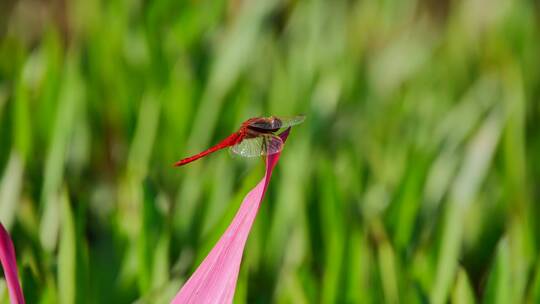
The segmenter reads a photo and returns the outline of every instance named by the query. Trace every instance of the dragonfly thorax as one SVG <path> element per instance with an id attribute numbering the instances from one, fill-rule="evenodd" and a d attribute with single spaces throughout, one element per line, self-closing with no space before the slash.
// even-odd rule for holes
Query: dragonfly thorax
<path id="1" fill-rule="evenodd" d="M 280 129 L 278 128 L 272 129 L 268 129 L 260 128 L 253 126 L 247 126 L 245 136 L 247 137 L 245 138 L 250 138 L 258 136 L 261 134 L 273 134 L 273 133 L 278 131 Z"/>

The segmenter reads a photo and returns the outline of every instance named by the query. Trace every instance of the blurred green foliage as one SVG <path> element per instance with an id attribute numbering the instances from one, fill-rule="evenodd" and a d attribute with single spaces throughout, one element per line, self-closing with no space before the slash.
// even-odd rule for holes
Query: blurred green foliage
<path id="1" fill-rule="evenodd" d="M 0 6 L 0 220 L 13 234 L 28 303 L 167 303 L 217 240 L 233 216 L 243 196 L 262 176 L 262 161 L 233 158 L 223 152 L 176 170 L 172 162 L 206 147 L 235 130 L 243 120 L 253 116 L 307 114 L 307 121 L 292 131 L 246 247 L 235 303 L 540 303 L 540 224 L 535 221 L 540 216 L 540 11 L 538 1 L 476 0 L 335 1 L 251 0 L 172 1 L 78 0 L 71 1 L 5 0 Z M 7 303 L 5 284 L 0 280 L 0 302 Z"/>

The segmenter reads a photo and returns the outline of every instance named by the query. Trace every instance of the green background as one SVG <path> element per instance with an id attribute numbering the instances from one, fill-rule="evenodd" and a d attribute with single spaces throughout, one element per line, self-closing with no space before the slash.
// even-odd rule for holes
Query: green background
<path id="1" fill-rule="evenodd" d="M 220 152 L 183 168 L 172 168 L 172 162 L 211 145 L 235 130 L 243 120 L 255 116 L 307 114 L 307 121 L 292 130 L 247 243 L 234 302 L 238 303 L 540 303 L 540 224 L 536 221 L 540 213 L 540 6 L 538 1 L 477 0 L 463 1 L 343 1 L 246 0 L 180 1 L 75 0 L 71 1 L 3 0 L 0 4 L 0 220 L 13 235 L 27 303 L 167 303 L 208 252 L 233 217 L 243 197 L 263 175 L 263 161 L 230 157 L 230 153 Z M 7 303 L 6 283 L 0 280 L 0 302 Z"/>

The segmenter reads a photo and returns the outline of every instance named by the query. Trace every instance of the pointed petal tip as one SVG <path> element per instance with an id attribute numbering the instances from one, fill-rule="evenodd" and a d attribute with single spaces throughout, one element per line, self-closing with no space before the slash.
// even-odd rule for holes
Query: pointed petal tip
<path id="1" fill-rule="evenodd" d="M 0 262 L 2 265 L 8 288 L 11 303 L 16 304 L 24 304 L 25 302 L 19 280 L 15 251 L 12 241 L 8 233 L 0 222 Z"/>
<path id="2" fill-rule="evenodd" d="M 269 182 L 274 167 L 279 159 L 281 152 L 267 156 L 265 177 L 247 194 L 231 223 L 219 240 L 196 270 L 185 283 L 170 304 L 201 303 L 232 303 L 234 296 L 244 248 L 252 226 Z M 279 135 L 285 143 L 290 131 L 290 127 Z"/>

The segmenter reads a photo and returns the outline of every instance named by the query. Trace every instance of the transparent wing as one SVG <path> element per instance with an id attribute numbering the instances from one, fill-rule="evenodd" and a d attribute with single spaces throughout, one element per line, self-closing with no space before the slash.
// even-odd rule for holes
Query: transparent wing
<path id="1" fill-rule="evenodd" d="M 231 147 L 231 151 L 243 157 L 256 157 L 274 154 L 280 152 L 283 146 L 283 142 L 280 137 L 272 134 L 261 134 L 259 136 L 242 140 L 241 142 Z"/>
<path id="2" fill-rule="evenodd" d="M 250 126 L 261 129 L 270 130 L 285 128 L 296 125 L 302 123 L 305 119 L 305 115 L 296 115 L 298 116 L 286 117 L 279 117 L 273 116 L 265 118 L 262 118 L 250 124 Z"/>

